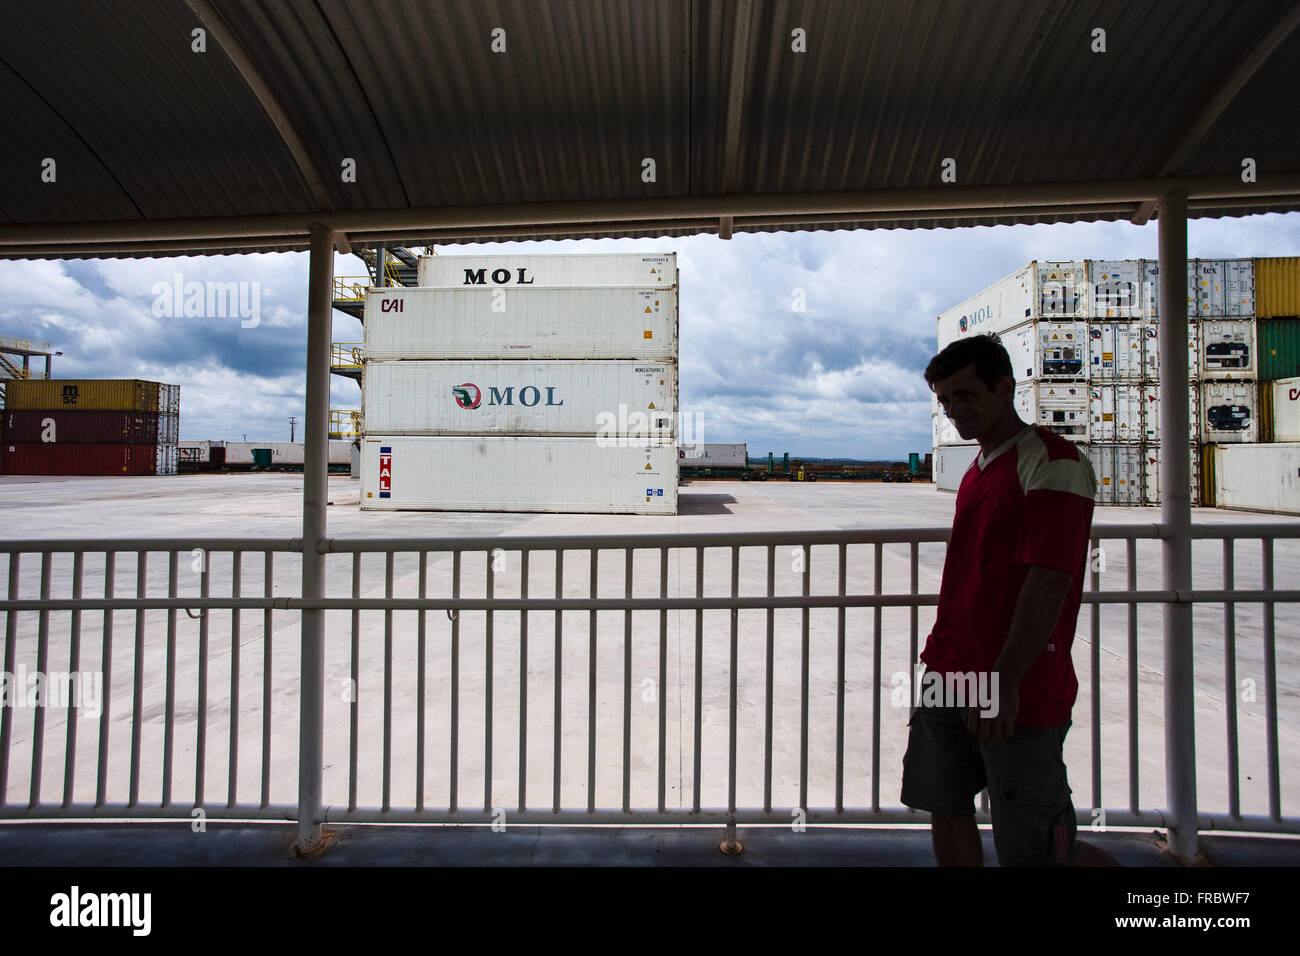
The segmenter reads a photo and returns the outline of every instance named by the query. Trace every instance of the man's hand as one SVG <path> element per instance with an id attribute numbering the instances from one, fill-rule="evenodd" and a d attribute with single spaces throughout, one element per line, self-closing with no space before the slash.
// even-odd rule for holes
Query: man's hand
<path id="1" fill-rule="evenodd" d="M 1019 682 L 1006 679 L 994 672 L 996 679 L 996 715 L 984 717 L 978 707 L 969 707 L 968 712 L 967 726 L 972 736 L 981 740 L 990 739 L 994 740 L 1010 738 L 1014 734 L 1015 721 L 1019 707 Z"/>

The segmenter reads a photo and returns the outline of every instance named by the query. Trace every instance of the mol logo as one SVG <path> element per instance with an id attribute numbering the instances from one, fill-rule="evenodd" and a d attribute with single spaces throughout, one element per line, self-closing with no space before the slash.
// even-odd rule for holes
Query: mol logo
<path id="1" fill-rule="evenodd" d="M 518 404 L 527 407 L 533 407 L 541 404 L 552 407 L 559 407 L 565 404 L 563 399 L 556 400 L 554 393 L 557 387 L 551 386 L 545 387 L 545 402 L 543 403 L 543 389 L 530 385 L 518 389 L 514 386 L 504 387 L 488 386 L 488 406 L 512 406 Z M 461 408 L 470 409 L 478 408 L 482 402 L 482 392 L 478 387 L 470 382 L 452 388 L 457 403 Z"/>
<path id="2" fill-rule="evenodd" d="M 391 459 L 391 446 L 381 446 L 379 464 L 379 498 L 391 498 L 391 493 L 392 464 Z"/>
<path id="3" fill-rule="evenodd" d="M 1290 388 L 1288 392 L 1288 397 L 1290 401 L 1295 401 L 1300 400 L 1300 388 Z"/>
<path id="4" fill-rule="evenodd" d="M 480 406 L 482 399 L 481 390 L 472 383 L 466 383 L 452 387 L 456 402 L 462 409 L 474 409 Z"/>
<path id="5" fill-rule="evenodd" d="M 960 333 L 964 333 L 978 325 L 987 322 L 991 317 L 991 306 L 985 306 L 967 315 L 962 315 L 958 322 Z"/>
<path id="6" fill-rule="evenodd" d="M 497 268 L 491 272 L 490 276 L 492 284 L 501 285 L 508 284 L 525 285 L 534 284 L 535 279 L 526 277 L 527 267 L 522 267 L 517 269 L 517 278 L 510 268 Z M 488 276 L 487 270 L 483 268 L 475 270 L 466 267 L 463 285 L 486 285 Z"/>
<path id="7" fill-rule="evenodd" d="M 404 300 L 395 298 L 381 300 L 381 312 L 404 312 Z"/>

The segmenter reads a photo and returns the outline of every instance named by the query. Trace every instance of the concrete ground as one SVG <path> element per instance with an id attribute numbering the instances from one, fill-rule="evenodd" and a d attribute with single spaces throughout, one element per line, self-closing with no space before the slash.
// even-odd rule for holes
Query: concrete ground
<path id="1" fill-rule="evenodd" d="M 465 612 L 454 628 L 460 662 L 456 746 L 458 805 L 482 811 L 520 807 L 520 756 L 526 756 L 525 805 L 551 806 L 558 739 L 561 805 L 584 809 L 588 802 L 589 687 L 595 683 L 595 806 L 622 807 L 625 693 L 630 689 L 629 802 L 633 808 L 656 804 L 661 748 L 667 804 L 685 809 L 694 799 L 695 612 L 635 612 L 627 648 L 623 613 L 567 612 L 557 641 L 555 613 L 534 611 L 528 617 L 526 665 L 519 613 L 494 611 L 489 642 L 487 615 Z M 338 539 L 485 536 L 503 538 L 492 594 L 517 597 L 522 585 L 520 552 L 508 550 L 510 536 L 537 535 L 948 527 L 955 499 L 927 484 L 691 482 L 683 486 L 676 517 L 360 512 L 355 480 L 332 477 L 327 532 Z M 181 540 L 177 594 L 199 594 L 197 543 L 212 537 L 292 537 L 300 533 L 300 476 L 250 475 L 155 478 L 0 478 L 0 508 L 8 539 L 167 537 Z M 203 796 L 208 803 L 227 801 L 231 753 L 238 768 L 234 799 L 257 804 L 265 755 L 273 805 L 296 801 L 298 614 L 246 611 L 209 613 Z M 1076 806 L 1130 809 L 1130 764 L 1136 766 L 1139 809 L 1165 807 L 1161 609 L 1141 607 L 1133 649 L 1124 607 L 1100 610 L 1098 656 L 1099 712 L 1093 716 L 1091 612 L 1082 612 L 1073 654 L 1081 685 L 1066 748 Z M 359 685 L 350 686 L 352 614 L 327 612 L 325 797 L 335 816 L 349 803 L 350 701 L 357 699 L 357 805 L 377 808 L 384 802 L 384 663 L 390 645 L 392 696 L 388 799 L 393 808 L 415 805 L 419 614 L 367 611 L 356 615 Z M 1235 605 L 1235 678 L 1231 695 L 1226 689 L 1224 607 L 1205 604 L 1195 612 L 1198 797 L 1202 814 L 1228 808 L 1227 699 L 1237 701 L 1241 812 L 1269 812 L 1263 627 L 1260 605 Z M 875 621 L 871 609 L 845 611 L 843 801 L 847 807 L 896 806 L 906 728 L 911 619 L 906 609 L 881 612 L 879 675 L 874 668 Z M 835 802 L 838 619 L 834 609 L 809 612 L 807 793 L 799 794 L 802 614 L 778 609 L 773 615 L 772 806 L 831 807 Z M 73 802 L 93 802 L 99 733 L 107 726 L 107 802 L 125 801 L 129 792 L 137 614 L 112 614 L 106 721 L 82 711 L 73 740 Z M 451 797 L 451 623 L 435 601 L 452 590 L 451 557 L 429 553 L 426 588 L 423 798 L 429 807 L 447 807 Z M 706 611 L 700 635 L 701 804 L 716 808 L 727 804 L 731 620 L 726 611 Z M 737 806 L 762 806 L 765 788 L 766 612 L 737 614 Z M 166 694 L 167 614 L 149 611 L 143 617 L 139 791 L 145 804 L 161 799 Z M 1281 811 L 1300 813 L 1300 616 L 1294 606 L 1278 605 L 1276 625 Z M 200 621 L 176 614 L 173 800 L 182 805 L 196 799 Z M 40 767 L 39 801 L 59 802 L 69 742 L 67 710 L 48 711 Z M 33 788 L 33 708 L 16 708 L 5 801 L 26 804 Z M 104 670 L 104 614 L 82 614 L 78 671 Z M 807 563 L 811 594 L 837 594 L 836 550 L 814 547 Z M 1222 543 L 1202 540 L 1193 546 L 1197 587 L 1222 587 Z M 40 615 L 24 611 L 16 619 L 15 663 L 36 670 Z M 746 548 L 738 563 L 740 594 L 766 594 L 766 548 Z M 871 593 L 875 571 L 872 545 L 847 549 L 848 592 Z M 1100 587 L 1123 589 L 1129 576 L 1124 543 L 1102 541 Z M 885 592 L 909 591 L 908 546 L 885 546 L 881 574 Z M 48 670 L 70 668 L 70 615 L 50 613 Z M 705 594 L 731 594 L 730 550 L 705 551 Z M 597 572 L 599 597 L 625 594 L 624 555 L 603 550 Z M 777 594 L 802 593 L 801 556 L 779 548 L 773 572 Z M 695 594 L 694 552 L 672 552 L 668 564 L 668 594 Z M 659 555 L 637 552 L 630 586 L 635 595 L 659 596 Z M 587 597 L 591 571 L 587 553 L 569 552 L 564 563 L 563 594 Z M 555 555 L 540 551 L 530 556 L 528 594 L 555 594 Z M 1261 545 L 1246 541 L 1236 547 L 1235 586 L 1259 587 Z M 1300 578 L 1300 539 L 1277 544 L 1273 579 L 1280 587 Z M 919 591 L 938 592 L 943 545 L 922 545 L 918 552 Z M 1300 519 L 1197 508 L 1194 522 L 1297 524 Z M 1142 541 L 1134 564 L 1139 588 L 1159 588 L 1159 544 Z M 408 552 L 393 561 L 393 595 L 419 596 L 417 556 Z M 370 554 L 359 563 L 357 594 L 385 595 L 384 558 Z M 327 592 L 342 597 L 354 591 L 351 555 L 327 557 Z M 1159 509 L 1098 508 L 1095 526 L 1158 522 Z M 298 561 L 286 553 L 275 558 L 272 594 L 298 593 Z M 461 596 L 485 596 L 486 558 L 465 554 Z M 231 554 L 207 556 L 211 595 L 232 593 Z M 263 594 L 263 557 L 249 553 L 241 564 L 242 594 Z M 167 594 L 166 554 L 150 554 L 144 581 L 150 596 Z M 135 596 L 135 556 L 119 554 L 113 580 L 117 595 Z M 61 554 L 51 563 L 51 596 L 71 595 L 72 559 Z M 40 595 L 40 561 L 29 555 L 20 562 L 20 596 Z M 104 555 L 85 555 L 85 596 L 103 594 Z M 263 679 L 270 663 L 270 752 L 263 755 Z M 491 646 L 491 781 L 487 778 L 487 653 Z M 880 687 L 880 745 L 872 744 L 874 691 Z M 923 642 L 934 612 L 921 608 L 916 633 Z M 589 632 L 595 616 L 598 636 L 593 681 Z M 1136 752 L 1131 747 L 1130 705 L 1136 709 Z M 1127 686 L 1131 660 L 1137 677 L 1132 705 Z"/>

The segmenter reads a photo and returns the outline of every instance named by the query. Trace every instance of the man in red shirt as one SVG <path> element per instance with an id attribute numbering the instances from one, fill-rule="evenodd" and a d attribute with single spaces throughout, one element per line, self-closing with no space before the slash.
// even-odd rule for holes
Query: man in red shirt
<path id="1" fill-rule="evenodd" d="M 1076 861 L 1076 818 L 1061 752 L 1078 688 L 1070 652 L 1087 564 L 1095 482 L 1092 468 L 1079 447 L 1052 432 L 1020 421 L 1013 404 L 1015 380 L 1007 351 L 994 336 L 961 339 L 941 351 L 927 366 L 925 378 L 963 439 L 977 439 L 981 450 L 960 484 L 935 623 L 920 657 L 927 667 L 918 706 L 913 709 L 904 764 L 902 803 L 931 813 L 933 846 L 939 865 L 983 865 L 983 855 L 972 798 L 987 786 L 999 865 L 1065 865 Z"/>

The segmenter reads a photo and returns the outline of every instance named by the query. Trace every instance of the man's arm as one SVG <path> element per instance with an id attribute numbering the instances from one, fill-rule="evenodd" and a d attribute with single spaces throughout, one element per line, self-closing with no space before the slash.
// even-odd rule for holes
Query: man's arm
<path id="1" fill-rule="evenodd" d="M 1063 604 L 1073 582 L 1073 574 L 1033 564 L 1029 570 L 1019 595 L 1007 639 L 994 665 L 993 673 L 997 675 L 997 714 L 991 718 L 981 719 L 974 707 L 969 711 L 968 726 L 972 733 L 982 739 L 1001 739 L 1012 735 L 1019 706 L 1019 686 L 1024 676 L 1043 650 L 1055 629 Z"/>

